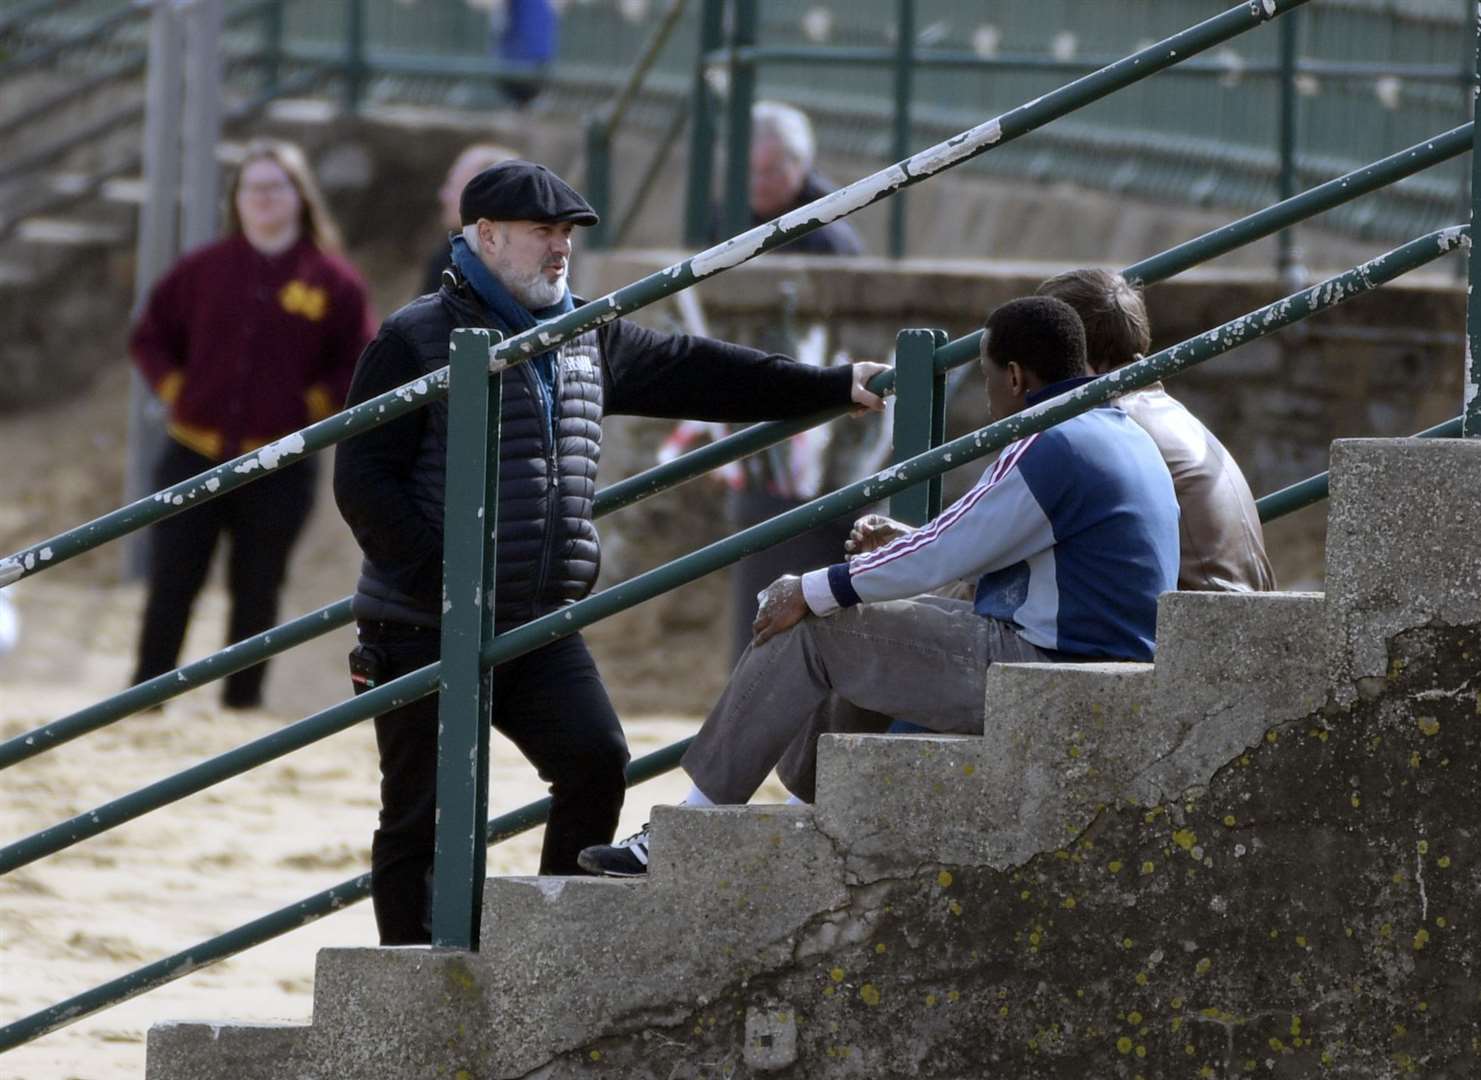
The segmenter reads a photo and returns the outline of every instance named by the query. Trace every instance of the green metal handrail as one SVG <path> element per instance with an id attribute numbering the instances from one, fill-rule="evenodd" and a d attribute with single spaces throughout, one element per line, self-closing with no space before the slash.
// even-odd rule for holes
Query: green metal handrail
<path id="1" fill-rule="evenodd" d="M 617 234 L 616 223 L 611 220 L 614 207 L 612 195 L 610 162 L 613 143 L 631 105 L 641 91 L 660 53 L 669 41 L 687 6 L 689 0 L 670 0 L 613 102 L 588 118 L 586 125 L 585 189 L 588 200 L 603 220 L 590 230 L 588 243 L 596 251 L 608 246 L 608 238 Z M 651 175 L 660 167 L 677 137 L 676 133 L 663 142 L 646 172 Z M 678 116 L 687 115 L 687 110 L 679 109 Z"/>
<path id="2" fill-rule="evenodd" d="M 617 610 L 622 610 L 669 588 L 656 581 L 667 572 L 680 574 L 679 565 L 688 563 L 682 574 L 692 574 L 675 583 L 694 579 L 747 553 L 742 544 L 750 539 L 758 548 L 811 526 L 818 519 L 805 517 L 805 512 L 816 507 L 821 518 L 855 509 L 885 495 L 896 493 L 919 481 L 912 471 L 938 473 L 962 461 L 982 456 L 1031 431 L 1040 430 L 1101 401 L 1215 356 L 1231 348 L 1346 300 L 1444 254 L 1468 236 L 1466 228 L 1458 227 L 1425 236 L 1310 290 L 1298 294 L 1102 378 L 1067 395 L 969 435 L 809 505 L 699 551 L 690 556 L 593 597 L 562 612 L 563 623 L 551 616 L 540 619 L 492 642 L 485 651 L 486 663 L 498 663 L 562 636 Z M 423 696 L 432 689 L 420 690 L 416 681 L 438 665 L 430 666 L 356 699 L 361 702 L 381 690 Z M 516 348 L 490 350 L 490 370 L 498 371 L 522 358 Z M 687 266 L 697 277 L 719 272 L 733 263 L 716 266 Z M 404 699 L 389 694 L 385 703 L 375 700 L 375 712 L 394 707 Z M 734 260 L 740 262 L 769 247 L 779 231 L 762 238 L 757 251 Z M 981 152 L 979 148 L 951 158 L 943 168 Z M 722 262 L 733 241 L 714 250 Z M 33 566 L 21 565 L 21 574 L 34 570 Z M 18 845 L 0 851 L 2 858 Z M 617 301 L 621 292 L 606 299 Z M 269 760 L 280 752 L 275 746 Z M 818 227 L 826 221 L 817 221 L 810 227 Z M 857 500 L 850 505 L 841 505 L 849 499 Z M 48 555 L 37 553 L 44 563 Z M 874 198 L 856 204 L 868 205 Z M 303 452 L 290 447 L 288 453 Z M 787 222 L 779 223 L 784 233 Z"/>
<path id="3" fill-rule="evenodd" d="M 1271 235 L 1288 226 L 1307 219 L 1439 163 L 1462 155 L 1472 149 L 1475 133 L 1474 120 L 1283 201 L 1224 225 L 1125 268 L 1121 275 L 1139 287 L 1163 281 L 1191 267 Z M 943 371 L 973 361 L 978 355 L 982 333 L 979 329 L 949 343 L 935 353 L 938 370 Z"/>
<path id="4" fill-rule="evenodd" d="M 73 33 L 18 55 L 0 65 L 0 82 L 4 81 L 74 50 L 90 44 L 108 35 L 118 28 L 140 18 L 148 13 L 148 7 L 144 5 L 129 4 L 100 17 L 87 26 Z"/>
<path id="5" fill-rule="evenodd" d="M 55 14 L 79 1 L 77 0 L 31 0 L 31 3 L 23 3 L 12 9 L 0 18 L 0 34 L 7 34 L 36 16 L 44 14 Z"/>
<path id="6" fill-rule="evenodd" d="M 370 896 L 370 876 L 368 872 L 149 964 L 0 1028 L 0 1053 L 121 1003 L 325 917 Z M 547 820 L 551 800 L 548 796 L 490 820 L 487 825 L 487 844 L 493 845 L 540 826 Z M 629 763 L 625 774 L 629 787 L 673 770 L 694 737 L 688 737 Z"/>
<path id="7" fill-rule="evenodd" d="M 696 85 L 702 84 L 705 69 L 722 65 L 728 70 L 731 87 L 728 159 L 731 164 L 725 195 L 726 221 L 735 229 L 743 220 L 744 189 L 738 172 L 750 146 L 749 126 L 738 122 L 742 109 L 749 109 L 753 76 L 760 64 L 893 67 L 895 80 L 893 129 L 896 142 L 910 129 L 913 97 L 909 69 L 918 64 L 924 69 L 1077 75 L 1100 68 L 1108 60 L 1096 57 L 1064 59 L 1028 54 L 982 55 L 974 51 L 943 49 L 914 50 L 914 0 L 899 0 L 893 47 L 763 46 L 756 44 L 754 33 L 746 28 L 754 22 L 754 0 L 738 0 L 728 42 L 702 38 L 696 65 Z M 1286 18 L 1281 23 L 1281 55 L 1276 61 L 1231 61 L 1221 58 L 1188 60 L 1172 68 L 1172 74 L 1198 78 L 1275 78 L 1282 84 L 1276 153 L 1279 161 L 1278 188 L 1283 199 L 1294 193 L 1303 164 L 1296 156 L 1297 76 L 1342 81 L 1397 78 L 1412 82 L 1464 86 L 1476 83 L 1479 74 L 1468 65 L 1299 60 L 1296 51 L 1297 24 Z M 693 177 L 688 189 L 686 236 L 692 243 L 697 224 L 708 211 L 709 185 L 707 166 L 704 178 Z M 905 199 L 893 201 L 889 235 L 889 254 L 897 258 L 904 256 Z M 1282 273 L 1295 271 L 1294 237 L 1283 233 L 1278 247 L 1277 267 Z M 695 98 L 701 112 L 695 123 L 708 121 L 705 98 Z"/>
<path id="8" fill-rule="evenodd" d="M 537 327 L 512 336 L 490 351 L 490 370 L 495 373 L 566 342 L 577 335 L 729 269 L 1041 127 L 1055 119 L 1304 4 L 1310 0 L 1265 0 L 1238 6 L 1136 52 L 1118 62 L 964 132 L 773 221 L 750 230 Z M 79 527 L 0 559 L 0 587 L 65 561 L 89 549 L 182 511 L 186 506 L 216 498 L 305 453 L 320 450 L 447 395 L 446 367 L 355 407 Z"/>
<path id="9" fill-rule="evenodd" d="M 1134 283 L 1147 284 L 1166 279 L 1206 259 L 1220 255 L 1470 149 L 1474 124 L 1470 122 L 1284 201 L 1127 267 L 1123 274 Z M 114 698 L 0 743 L 0 769 L 192 689 L 203 683 L 277 654 L 294 643 L 327 633 L 351 621 L 348 597 L 330 606 L 234 646 L 230 667 L 214 656 L 159 677 Z M 827 421 L 847 411 L 843 407 L 799 419 L 758 424 L 603 489 L 596 497 L 593 514 L 599 517 L 780 442 L 794 434 Z M 973 361 L 980 347 L 980 332 L 972 333 L 936 351 L 938 372 Z M 893 387 L 893 372 L 878 376 L 870 387 L 884 393 Z"/>
<path id="10" fill-rule="evenodd" d="M 893 47 L 833 46 L 748 46 L 718 48 L 702 54 L 701 62 L 712 67 L 731 63 L 887 67 L 895 65 L 899 52 Z M 914 51 L 915 61 L 923 67 L 998 72 L 1031 72 L 1074 76 L 1093 71 L 1112 61 L 1110 57 L 1087 57 L 1066 60 L 1035 54 L 1000 54 L 988 56 L 965 50 L 930 49 Z M 1459 65 L 1434 64 L 1330 61 L 1306 59 L 1296 63 L 1293 73 L 1335 80 L 1367 80 L 1388 76 L 1418 82 L 1449 83 L 1460 85 L 1474 81 L 1475 75 Z M 1201 77 L 1279 78 L 1284 70 L 1279 61 L 1243 61 L 1236 66 L 1219 59 L 1191 60 L 1172 69 L 1171 74 Z"/>
<path id="11" fill-rule="evenodd" d="M 1323 472 L 1278 490 L 1255 501 L 1261 522 L 1267 523 L 1328 498 L 1330 472 Z M 1416 433 L 1411 438 L 1456 438 L 1462 436 L 1462 417 L 1457 417 Z"/>
<path id="12" fill-rule="evenodd" d="M 1212 358 L 1372 290 L 1410 270 L 1440 258 L 1468 240 L 1469 228 L 1457 226 L 1428 234 L 1336 276 L 1101 377 L 1074 390 L 938 447 L 553 613 L 540 617 L 496 637 L 483 651 L 484 667 L 503 663 L 703 576 L 764 548 L 905 489 L 930 476 L 967 463 L 1115 397 Z M 435 692 L 440 663 L 433 663 L 163 780 L 0 849 L 1 875 L 351 726 Z"/>
<path id="13" fill-rule="evenodd" d="M 95 73 L 80 82 L 72 84 L 45 98 L 28 104 L 24 110 L 0 121 L 0 138 L 6 137 L 25 127 L 39 123 L 57 110 L 109 83 L 132 78 L 144 72 L 148 62 L 147 49 L 136 49 L 127 54 L 111 66 Z M 229 28 L 249 19 L 279 9 L 282 0 L 250 0 L 237 6 L 223 16 L 223 28 Z M 54 6 L 58 0 L 42 0 L 40 7 Z M 20 172 L 12 163 L 7 166 L 7 173 Z"/>

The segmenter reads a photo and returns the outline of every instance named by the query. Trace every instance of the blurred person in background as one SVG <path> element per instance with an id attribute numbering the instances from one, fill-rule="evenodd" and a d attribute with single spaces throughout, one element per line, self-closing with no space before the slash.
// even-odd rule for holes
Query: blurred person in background
<path id="1" fill-rule="evenodd" d="M 527 106 L 544 88 L 546 69 L 556 56 L 559 43 L 559 15 L 552 0 L 491 0 L 490 50 L 497 62 L 498 86 L 517 109 Z"/>
<path id="2" fill-rule="evenodd" d="M 461 229 L 459 203 L 462 191 L 467 182 L 483 170 L 501 162 L 517 158 L 518 154 L 507 148 L 493 143 L 478 143 L 466 147 L 453 162 L 438 192 L 442 238 L 427 262 L 418 296 L 437 292 L 441 286 L 443 272 L 451 267 L 451 241 Z"/>
<path id="3" fill-rule="evenodd" d="M 130 356 L 167 410 L 167 439 L 153 473 L 154 489 L 164 489 L 333 414 L 341 408 L 358 355 L 373 334 L 374 323 L 362 277 L 340 256 L 341 239 L 300 148 L 289 143 L 262 139 L 249 144 L 229 188 L 225 237 L 183 256 L 155 285 L 129 340 Z M 314 494 L 317 460 L 311 456 L 271 472 L 262 479 L 158 523 L 151 530 L 148 591 L 133 682 L 146 681 L 175 668 L 190 615 L 221 533 L 231 537 L 226 576 L 231 602 L 226 639 L 237 642 L 275 626 L 290 552 L 308 517 Z M 222 701 L 227 708 L 252 708 L 261 704 L 265 662 L 226 677 Z"/>
<path id="4" fill-rule="evenodd" d="M 799 109 L 777 101 L 759 101 L 753 106 L 749 174 L 749 199 L 753 227 L 773 220 L 833 192 L 836 188 L 815 169 L 816 139 L 810 119 Z M 848 221 L 839 219 L 775 249 L 791 255 L 863 255 L 863 242 Z M 727 238 L 721 235 L 721 217 L 717 214 L 713 240 L 717 242 Z"/>
<path id="5" fill-rule="evenodd" d="M 811 122 L 801 110 L 778 101 L 759 101 L 753 106 L 749 175 L 749 197 L 753 226 L 764 224 L 830 193 L 835 188 L 815 170 L 816 140 Z M 746 459 L 723 475 L 732 488 L 727 501 L 728 521 L 735 532 L 805 504 L 828 489 L 828 481 L 847 482 L 855 478 L 830 467 L 831 425 L 794 435 L 789 441 Z M 851 528 L 846 516 L 745 558 L 731 569 L 731 662 L 737 661 L 750 641 L 759 593 L 782 575 L 795 574 L 837 560 Z M 824 367 L 829 361 L 824 345 L 792 330 L 797 296 L 784 285 L 784 318 L 756 344 L 763 349 L 791 355 Z M 853 256 L 864 253 L 862 241 L 849 223 L 841 218 L 780 247 L 787 255 Z M 660 451 L 660 460 L 673 458 L 704 435 L 725 435 L 692 423 L 679 426 Z M 848 362 L 841 353 L 832 360 Z M 717 229 L 713 240 L 724 240 Z"/>

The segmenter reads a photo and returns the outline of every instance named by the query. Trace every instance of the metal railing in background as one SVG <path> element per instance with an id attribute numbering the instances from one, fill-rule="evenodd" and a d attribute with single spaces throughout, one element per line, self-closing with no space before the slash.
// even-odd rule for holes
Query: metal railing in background
<path id="1" fill-rule="evenodd" d="M 491 832 L 478 783 L 466 776 L 487 731 L 476 674 L 842 514 L 928 484 L 931 478 L 1116 396 L 1204 361 L 1361 295 L 1468 242 L 1468 230 L 1456 227 L 1423 236 L 1309 290 L 1303 290 L 1009 418 L 905 458 L 873 476 L 491 640 L 483 601 L 492 583 L 483 538 L 495 532 L 485 511 L 497 506 L 489 478 L 463 474 L 461 491 L 450 488 L 446 520 L 449 596 L 461 598 L 443 620 L 443 660 L 49 830 L 0 849 L 0 871 L 19 866 L 355 723 L 442 688 L 443 723 L 461 729 L 446 772 L 459 772 L 458 811 L 441 814 L 434 922 L 439 943 L 467 948 L 477 924 L 479 843 Z M 491 376 L 609 320 L 679 291 L 1012 140 L 1259 22 L 1297 7 L 1303 0 L 1267 0 L 1267 4 L 1235 9 L 864 179 L 778 222 L 759 227 L 530 331 L 491 346 L 485 332 L 457 331 L 452 373 L 446 368 L 98 520 L 0 560 L 0 585 L 57 565 L 86 549 L 225 493 L 288 462 L 448 396 L 459 442 L 483 439 L 481 459 L 498 456 L 486 421 L 496 415 Z M 1347 191 L 1401 176 L 1463 153 L 1467 137 L 1475 155 L 1477 129 L 1473 123 L 1376 163 L 1327 191 L 1309 192 L 1125 270 L 1142 281 L 1171 273 L 1351 196 Z M 0 1029 L 1 1050 L 167 980 L 172 972 L 153 964 L 134 984 L 121 980 L 66 1004 Z M 922 399 L 939 394 L 939 373 L 976 355 L 975 334 L 946 344 L 938 332 L 915 333 L 918 358 L 930 358 L 899 372 L 901 391 Z M 238 930 L 264 939 L 308 920 L 297 905 Z M 610 505 L 624 505 L 656 486 L 638 477 Z M 447 684 L 443 667 L 450 656 L 465 669 L 458 686 Z M 665 475 L 666 486 L 699 471 L 688 461 Z M 933 411 L 924 409 L 928 442 L 942 439 Z M 310 900 L 331 909 L 346 896 L 333 890 Z M 441 852 L 458 849 L 462 863 L 449 875 Z M 541 811 L 537 804 L 516 812 L 532 823 Z M 690 456 L 713 463 L 718 446 Z M 177 967 L 199 966 L 192 952 Z M 731 439 L 756 438 L 754 428 Z"/>
<path id="2" fill-rule="evenodd" d="M 585 195 L 602 220 L 588 231 L 586 243 L 590 249 L 600 250 L 619 242 L 640 210 L 645 193 L 672 151 L 689 113 L 687 101 L 676 107 L 665 134 L 640 177 L 633 203 L 622 216 L 612 220 L 616 210 L 612 187 L 612 155 L 614 142 L 632 105 L 641 93 L 648 76 L 682 19 L 689 0 L 669 0 L 613 103 L 588 116 L 585 125 Z"/>
<path id="3" fill-rule="evenodd" d="M 707 69 L 724 67 L 729 73 L 724 152 L 729 165 L 723 192 L 724 222 L 732 234 L 750 220 L 744 167 L 749 155 L 749 115 L 760 67 L 803 66 L 812 72 L 838 67 L 893 71 L 891 142 L 896 148 L 909 139 L 917 97 L 916 83 L 934 72 L 1080 74 L 1104 66 L 1106 60 L 917 47 L 917 0 L 893 0 L 895 45 L 877 47 L 762 45 L 757 40 L 758 0 L 729 0 L 731 15 L 723 43 L 701 40 L 697 61 L 696 86 Z M 1268 79 L 1276 84 L 1275 109 L 1266 128 L 1275 132 L 1275 187 L 1280 200 L 1293 196 L 1313 164 L 1300 158 L 1299 104 L 1305 87 L 1320 79 L 1367 81 L 1398 95 L 1406 82 L 1454 87 L 1461 102 L 1476 79 L 1471 64 L 1458 53 L 1453 64 L 1420 64 L 1391 61 L 1338 61 L 1300 58 L 1301 15 L 1281 20 L 1277 58 L 1267 61 L 1220 58 L 1190 61 L 1177 67 L 1177 75 L 1209 83 Z M 708 186 L 697 180 L 688 187 L 686 242 L 699 244 L 713 195 Z M 706 173 L 715 153 L 716 124 L 697 116 L 693 127 L 711 142 L 703 146 L 698 135 L 691 145 L 691 165 Z M 1299 255 L 1292 233 L 1280 234 L 1275 268 L 1283 281 L 1300 280 Z M 905 199 L 892 200 L 888 253 L 897 259 L 905 254 Z M 1185 185 L 1184 201 L 1198 202 L 1207 198 L 1201 178 Z M 695 96 L 697 109 L 714 108 L 705 96 Z"/>

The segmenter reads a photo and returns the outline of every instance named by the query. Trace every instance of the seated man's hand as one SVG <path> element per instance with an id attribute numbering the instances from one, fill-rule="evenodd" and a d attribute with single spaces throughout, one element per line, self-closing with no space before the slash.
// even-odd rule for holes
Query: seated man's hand
<path id="1" fill-rule="evenodd" d="M 776 581 L 760 594 L 757 616 L 753 623 L 753 646 L 759 647 L 772 637 L 796 625 L 809 611 L 799 577 L 787 574 Z"/>
<path id="2" fill-rule="evenodd" d="M 845 552 L 851 555 L 868 553 L 886 545 L 892 541 L 913 531 L 912 527 L 882 515 L 870 514 L 856 520 L 844 545 Z"/>
<path id="3" fill-rule="evenodd" d="M 865 411 L 882 412 L 884 408 L 884 399 L 867 388 L 867 382 L 877 374 L 890 370 L 889 366 L 875 362 L 860 361 L 853 364 L 853 375 L 851 399 L 860 407 L 854 410 L 855 416 Z"/>

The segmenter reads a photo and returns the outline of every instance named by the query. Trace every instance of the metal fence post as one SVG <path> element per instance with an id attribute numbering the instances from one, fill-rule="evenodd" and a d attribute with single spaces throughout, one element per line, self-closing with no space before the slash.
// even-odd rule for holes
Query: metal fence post
<path id="1" fill-rule="evenodd" d="M 365 0 L 348 0 L 346 11 L 346 26 L 344 86 L 345 109 L 352 114 L 359 111 L 366 73 L 365 39 L 366 35 L 365 16 Z"/>
<path id="2" fill-rule="evenodd" d="M 703 0 L 699 21 L 698 53 L 691 96 L 692 121 L 690 130 L 684 240 L 688 246 L 703 246 L 709 242 L 713 211 L 713 184 L 716 129 L 712 95 L 708 84 L 706 58 L 722 44 L 724 24 L 724 0 Z"/>
<path id="3" fill-rule="evenodd" d="M 222 127 L 222 63 L 221 40 L 224 0 L 199 0 L 185 10 L 186 53 L 184 117 L 182 127 L 183 153 L 182 170 L 183 200 L 181 234 L 181 250 L 189 250 L 206 243 L 216 236 L 220 179 L 216 155 Z"/>
<path id="4" fill-rule="evenodd" d="M 1297 194 L 1299 179 L 1297 159 L 1298 95 L 1295 78 L 1298 59 L 1298 11 L 1284 13 L 1279 21 L 1280 61 L 1279 96 L 1280 105 L 1279 124 L 1279 200 L 1283 201 Z M 1304 272 L 1299 265 L 1300 254 L 1296 246 L 1295 229 L 1288 227 L 1277 235 L 1277 275 L 1283 286 L 1291 291 L 1304 284 Z"/>
<path id="5" fill-rule="evenodd" d="M 502 335 L 483 329 L 457 329 L 451 340 L 444 546 L 444 599 L 441 632 L 436 829 L 431 937 L 437 946 L 473 950 L 478 946 L 485 864 L 491 677 L 482 671 L 480 653 L 492 633 L 497 523 L 502 377 L 489 378 L 488 350 Z"/>
<path id="6" fill-rule="evenodd" d="M 143 161 L 146 196 L 140 210 L 136 249 L 133 313 L 142 311 L 154 283 L 177 258 L 179 238 L 180 154 L 184 36 L 179 15 L 172 0 L 155 0 L 151 19 L 146 88 Z M 131 503 L 153 491 L 152 472 L 164 438 L 159 407 L 147 382 L 135 371 L 131 373 L 124 497 Z M 139 578 L 147 571 L 148 535 L 139 532 L 123 540 L 124 577 Z"/>
<path id="7" fill-rule="evenodd" d="M 936 370 L 935 351 L 947 342 L 948 336 L 943 330 L 911 329 L 898 333 L 895 352 L 896 398 L 894 413 L 893 460 L 896 464 L 941 445 L 945 435 L 945 374 Z M 941 478 L 935 476 L 894 495 L 890 503 L 890 516 L 911 525 L 923 525 L 940 514 L 942 499 Z"/>
<path id="8" fill-rule="evenodd" d="M 262 36 L 264 93 L 272 98 L 278 94 L 280 86 L 283 36 L 284 32 L 284 0 L 272 0 L 263 13 Z"/>
<path id="9" fill-rule="evenodd" d="M 911 119 L 915 32 L 915 0 L 899 0 L 895 68 L 894 160 L 904 160 L 909 156 L 911 147 Z M 889 252 L 892 258 L 903 258 L 906 248 L 906 193 L 897 192 L 891 202 Z"/>
<path id="10" fill-rule="evenodd" d="M 1481 437 L 1481 288 L 1481 239 L 1477 235 L 1477 227 L 1481 222 L 1481 124 L 1473 124 L 1470 182 L 1471 208 L 1471 231 L 1467 257 L 1469 280 L 1467 300 L 1466 355 L 1462 433 L 1464 437 Z M 1473 120 L 1481 119 L 1481 5 L 1471 13 L 1474 51 L 1473 63 L 1476 80 L 1471 86 L 1471 104 Z"/>
<path id="11" fill-rule="evenodd" d="M 734 0 L 730 40 L 729 93 L 727 132 L 725 220 L 725 236 L 738 235 L 752 226 L 749 192 L 749 160 L 751 140 L 751 114 L 756 78 L 755 60 L 741 55 L 743 51 L 752 49 L 757 43 L 758 0 Z"/>
<path id="12" fill-rule="evenodd" d="M 611 187 L 610 157 L 611 151 L 611 131 L 606 116 L 599 112 L 587 118 L 585 126 L 586 171 L 584 189 L 589 203 L 599 216 L 599 222 L 587 230 L 584 237 L 584 246 L 590 250 L 602 250 L 608 247 L 608 240 L 612 227 L 611 217 L 614 211 Z"/>

